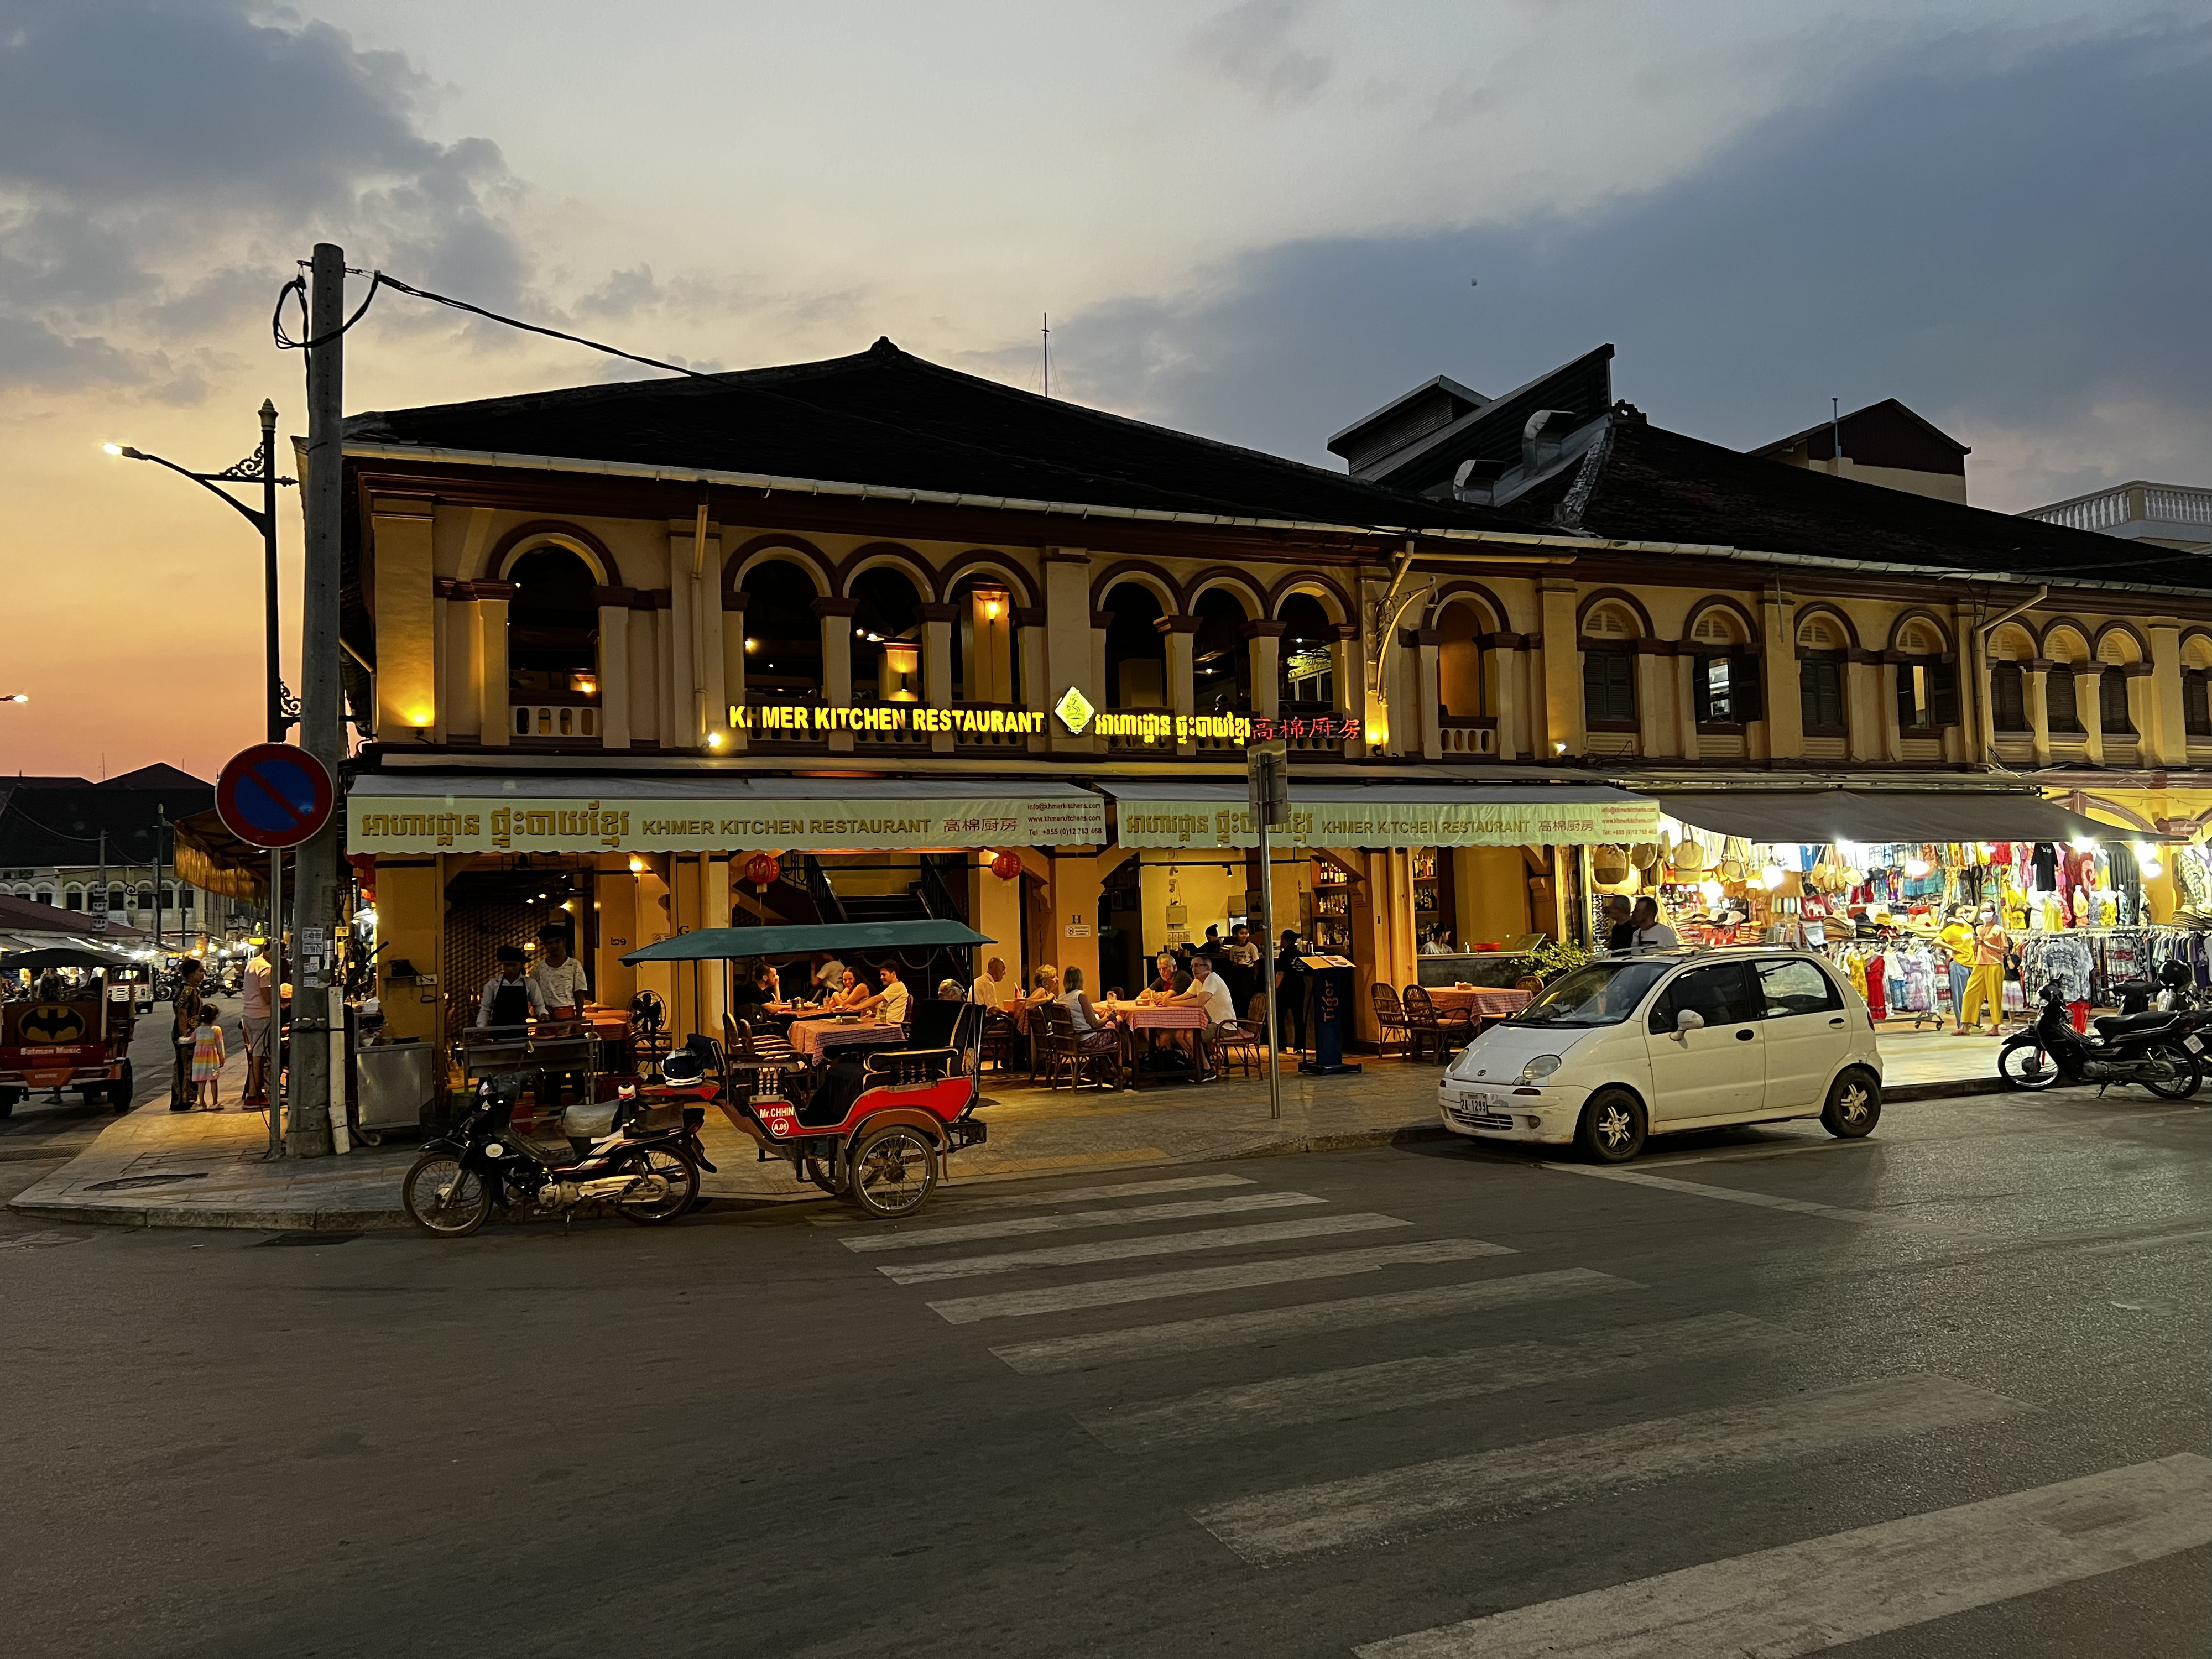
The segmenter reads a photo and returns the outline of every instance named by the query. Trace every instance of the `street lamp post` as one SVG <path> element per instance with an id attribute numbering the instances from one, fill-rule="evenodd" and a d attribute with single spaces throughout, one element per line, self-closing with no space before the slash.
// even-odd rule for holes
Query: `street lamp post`
<path id="1" fill-rule="evenodd" d="M 277 410 L 266 399 L 259 410 L 262 438 L 255 453 L 219 472 L 198 472 L 138 448 L 111 442 L 102 447 L 109 455 L 155 463 L 203 485 L 244 516 L 261 534 L 264 544 L 264 610 L 267 741 L 280 744 L 295 717 L 288 713 L 280 669 L 279 642 L 276 489 L 297 481 L 276 475 L 276 429 Z M 258 508 L 250 506 L 222 486 L 259 483 L 263 501 Z"/>

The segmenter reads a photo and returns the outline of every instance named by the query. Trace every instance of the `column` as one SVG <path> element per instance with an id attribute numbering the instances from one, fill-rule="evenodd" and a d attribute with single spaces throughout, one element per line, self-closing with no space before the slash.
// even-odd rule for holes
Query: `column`
<path id="1" fill-rule="evenodd" d="M 1679 742 L 1678 752 L 1684 759 L 1697 760 L 1702 753 L 1696 720 L 1695 657 L 1678 652 L 1674 659 L 1672 674 L 1668 677 L 1669 701 Z"/>
<path id="2" fill-rule="evenodd" d="M 1877 701 L 1881 740 L 1880 757 L 1891 762 L 1903 761 L 1901 726 L 1899 717 L 1899 676 L 1910 671 L 1885 653 L 1879 672 Z"/>
<path id="3" fill-rule="evenodd" d="M 1042 649 L 1025 653 L 1044 664 L 1043 707 L 1055 706 L 1069 687 L 1079 688 L 1095 708 L 1105 707 L 1103 636 L 1096 639 L 1090 592 L 1090 556 L 1084 549 L 1047 548 L 1042 557 L 1045 595 Z M 1051 750 L 1086 755 L 1095 749 L 1094 729 L 1087 725 L 1082 734 L 1071 733 L 1055 715 L 1047 720 Z"/>
<path id="4" fill-rule="evenodd" d="M 816 599 L 811 605 L 818 623 L 823 673 L 823 700 L 833 708 L 850 707 L 852 699 L 851 653 L 853 625 L 850 619 L 857 612 L 858 602 L 854 599 L 826 596 Z M 829 734 L 829 748 L 834 752 L 850 752 L 854 747 L 854 735 L 849 729 L 833 729 Z"/>
<path id="5" fill-rule="evenodd" d="M 1257 716 L 1273 719 L 1280 713 L 1280 641 L 1287 625 L 1279 621 L 1255 621 L 1243 623 L 1240 630 L 1246 641 L 1251 682 L 1251 712 Z"/>
<path id="6" fill-rule="evenodd" d="M 1755 733 L 1748 748 L 1754 757 L 1796 760 L 1803 756 L 1802 706 L 1794 618 L 1794 599 L 1770 593 L 1761 603 L 1762 640 L 1761 658 L 1764 750 Z"/>
<path id="7" fill-rule="evenodd" d="M 481 741 L 487 746 L 509 746 L 513 726 L 510 702 L 507 635 L 509 604 L 515 591 L 514 583 L 478 581 L 470 585 L 476 599 L 479 622 L 483 726 Z"/>
<path id="8" fill-rule="evenodd" d="M 2187 744 L 2179 623 L 2166 617 L 2152 619 L 2148 629 L 2151 645 L 2150 682 L 2144 689 L 2144 702 L 2153 712 L 2151 725 L 2144 727 L 2142 759 L 2162 767 L 2186 765 Z"/>
<path id="9" fill-rule="evenodd" d="M 378 732 L 387 744 L 400 740 L 400 733 L 425 732 L 435 725 L 438 662 L 434 617 L 433 505 L 428 497 L 372 496 L 368 527 L 373 551 L 373 611 L 377 659 L 374 716 Z"/>
<path id="10" fill-rule="evenodd" d="M 1588 743 L 1582 692 L 1578 626 L 1576 615 L 1577 586 L 1571 579 L 1547 577 L 1540 580 L 1543 704 L 1542 735 L 1545 756 L 1559 754 L 1580 755 L 1587 751 Z"/>
<path id="11" fill-rule="evenodd" d="M 2052 665 L 2047 659 L 2033 659 L 2023 665 L 2027 714 L 2031 732 L 2033 763 L 2039 769 L 2049 766 L 2052 755 L 2048 712 L 2047 675 Z"/>
<path id="12" fill-rule="evenodd" d="M 441 631 L 440 651 L 441 682 L 435 741 L 445 744 L 459 737 L 479 738 L 482 731 L 481 680 L 481 619 L 471 583 L 441 580 L 436 588 Z"/>
<path id="13" fill-rule="evenodd" d="M 962 607 L 955 603 L 925 603 L 916 607 L 923 623 L 923 646 L 921 665 L 921 700 L 927 707 L 940 710 L 952 704 L 953 652 L 957 649 L 955 629 Z M 954 748 L 954 734 L 949 731 L 931 733 L 932 751 L 950 754 Z"/>
<path id="14" fill-rule="evenodd" d="M 749 738 L 745 729 L 730 725 L 729 705 L 743 706 L 747 702 L 745 637 L 745 612 L 749 595 L 743 592 L 724 593 L 721 599 L 722 678 L 723 706 L 718 710 L 717 718 L 728 729 L 727 750 L 732 753 L 742 753 L 749 747 Z"/>
<path id="15" fill-rule="evenodd" d="M 2137 765 L 2147 767 L 2163 763 L 2164 745 L 2154 665 L 2141 661 L 2124 667 L 2130 720 L 2137 732 Z"/>
<path id="16" fill-rule="evenodd" d="M 1018 630 L 1019 645 L 1020 703 L 1028 709 L 1048 711 L 1047 728 L 1030 735 L 1027 747 L 1033 752 L 1044 752 L 1053 745 L 1057 719 L 1048 714 L 1057 695 L 1048 691 L 1048 653 L 1047 613 L 1043 607 L 1018 607 L 1012 613 L 1014 627 Z"/>
<path id="17" fill-rule="evenodd" d="M 1638 753 L 1647 757 L 1666 754 L 1668 750 L 1668 740 L 1679 723 L 1669 716 L 1675 682 L 1673 663 L 1681 660 L 1659 648 L 1668 642 L 1641 639 L 1634 643 L 1633 657 L 1638 722 Z"/>
<path id="18" fill-rule="evenodd" d="M 1519 635 L 1500 633 L 1485 637 L 1477 643 L 1487 656 L 1492 657 L 1491 685 L 1494 691 L 1495 705 L 1492 711 L 1497 720 L 1497 753 L 1499 759 L 1515 760 L 1528 752 L 1525 729 L 1525 668 Z"/>
<path id="19" fill-rule="evenodd" d="M 598 677 L 601 746 L 609 750 L 627 750 L 630 745 L 630 606 L 635 591 L 623 587 L 600 586 L 596 594 L 599 635 Z"/>
<path id="20" fill-rule="evenodd" d="M 1154 625 L 1163 637 L 1170 712 L 1182 717 L 1195 713 L 1194 665 L 1194 636 L 1200 623 L 1195 616 L 1173 615 L 1158 617 Z M 1178 754 L 1188 757 L 1196 752 L 1194 744 L 1187 741 L 1176 745 Z"/>
<path id="21" fill-rule="evenodd" d="M 2074 670 L 2077 719 L 2083 728 L 2085 757 L 2089 764 L 2101 766 L 2104 761 L 2100 688 L 2101 664 L 2093 658 L 2083 664 L 2069 665 Z"/>
<path id="22" fill-rule="evenodd" d="M 1042 942 L 1032 940 L 1033 947 L 1042 951 L 1041 961 L 1051 962 L 1063 971 L 1071 966 L 1081 967 L 1087 988 L 1098 987 L 1097 908 L 1100 888 L 1097 856 L 1086 850 L 1056 854 L 1051 857 L 1048 897 L 1051 921 L 1049 937 Z M 1118 864 L 1118 854 L 1108 854 Z"/>
<path id="23" fill-rule="evenodd" d="M 1398 742 L 1396 752 L 1411 753 L 1410 742 L 1418 737 L 1420 752 L 1428 759 L 1441 758 L 1443 752 L 1440 718 L 1442 713 L 1439 673 L 1440 633 L 1435 629 L 1405 630 L 1401 641 L 1413 651 L 1413 697 L 1419 726 Z"/>
<path id="24" fill-rule="evenodd" d="M 628 649 L 629 729 L 632 744 L 648 743 L 659 746 L 662 735 L 659 687 L 666 672 L 658 647 L 659 614 L 653 593 L 649 591 L 634 591 L 630 604 Z"/>
<path id="25" fill-rule="evenodd" d="M 1848 649 L 1844 666 L 1849 758 L 1856 763 L 1881 757 L 1883 727 L 1880 698 L 1883 676 L 1879 657 L 1859 647 Z"/>
<path id="26" fill-rule="evenodd" d="M 1335 641 L 1332 647 L 1332 678 L 1337 715 L 1364 714 L 1363 697 L 1365 671 L 1364 645 L 1358 624 L 1352 623 L 1334 624 Z M 1346 757 L 1358 758 L 1377 751 L 1370 749 L 1368 743 L 1369 726 L 1363 716 L 1359 735 L 1345 746 Z"/>

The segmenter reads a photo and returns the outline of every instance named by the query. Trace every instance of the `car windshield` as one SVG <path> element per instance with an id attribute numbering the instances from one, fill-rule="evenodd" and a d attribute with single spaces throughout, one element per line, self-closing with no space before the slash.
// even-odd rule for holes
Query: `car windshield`
<path id="1" fill-rule="evenodd" d="M 1656 982 L 1674 964 L 1671 961 L 1650 959 L 1616 959 L 1589 962 L 1558 979 L 1507 1023 L 1553 1026 L 1590 1027 L 1620 1023 L 1631 1017 Z"/>

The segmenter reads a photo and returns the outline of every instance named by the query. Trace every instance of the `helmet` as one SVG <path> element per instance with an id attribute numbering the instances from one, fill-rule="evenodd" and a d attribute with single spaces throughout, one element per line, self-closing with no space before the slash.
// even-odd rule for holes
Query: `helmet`
<path id="1" fill-rule="evenodd" d="M 2192 977 L 2189 965 L 2179 960 L 2170 960 L 2160 968 L 2158 976 L 2160 982 L 2169 988 L 2180 989 L 2189 986 Z"/>
<path id="2" fill-rule="evenodd" d="M 679 1049 L 668 1055 L 660 1066 L 660 1080 L 664 1085 L 678 1087 L 693 1087 L 704 1080 L 705 1070 L 699 1055 L 687 1049 Z"/>

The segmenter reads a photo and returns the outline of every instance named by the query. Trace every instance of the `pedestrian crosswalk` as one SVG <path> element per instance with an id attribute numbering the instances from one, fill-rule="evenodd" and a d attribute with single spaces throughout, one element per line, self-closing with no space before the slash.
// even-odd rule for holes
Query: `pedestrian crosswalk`
<path id="1" fill-rule="evenodd" d="M 1706 1494 L 1759 1471 L 1910 1449 L 1918 1461 L 1978 1432 L 2032 1433 L 2041 1414 L 2028 1401 L 1928 1370 L 1822 1374 L 1822 1356 L 1787 1325 L 1731 1310 L 1668 1316 L 1635 1279 L 1584 1264 L 1526 1258 L 1498 1239 L 1433 1235 L 1403 1216 L 1340 1208 L 1328 1198 L 1216 1173 L 1022 1193 L 951 1195 L 928 1220 L 897 1229 L 848 1229 L 837 1242 L 892 1286 L 1006 1280 L 973 1293 L 925 1297 L 924 1306 L 951 1326 L 1040 1321 L 1042 1332 L 992 1344 L 989 1353 L 1041 1391 L 1065 1389 L 1073 1431 L 1134 1470 L 1231 1469 L 1224 1491 L 1176 1501 L 1164 1517 L 1232 1566 L 1256 1569 L 1512 1523 L 1530 1512 L 1686 1485 Z M 1375 1632 L 1361 1659 L 1457 1659 L 1457 1656 L 1804 1654 L 2212 1542 L 2212 1461 L 2189 1454 L 1820 1536 L 1503 1612 L 1495 1579 L 1468 1587 L 1480 1616 L 1419 1630 Z M 1382 1418 L 1407 1431 L 1384 1459 L 1346 1456 L 1348 1426 Z M 1180 1302 L 1176 1317 L 1142 1317 L 1151 1304 Z M 1259 1442 L 1264 1455 L 1226 1455 Z"/>

